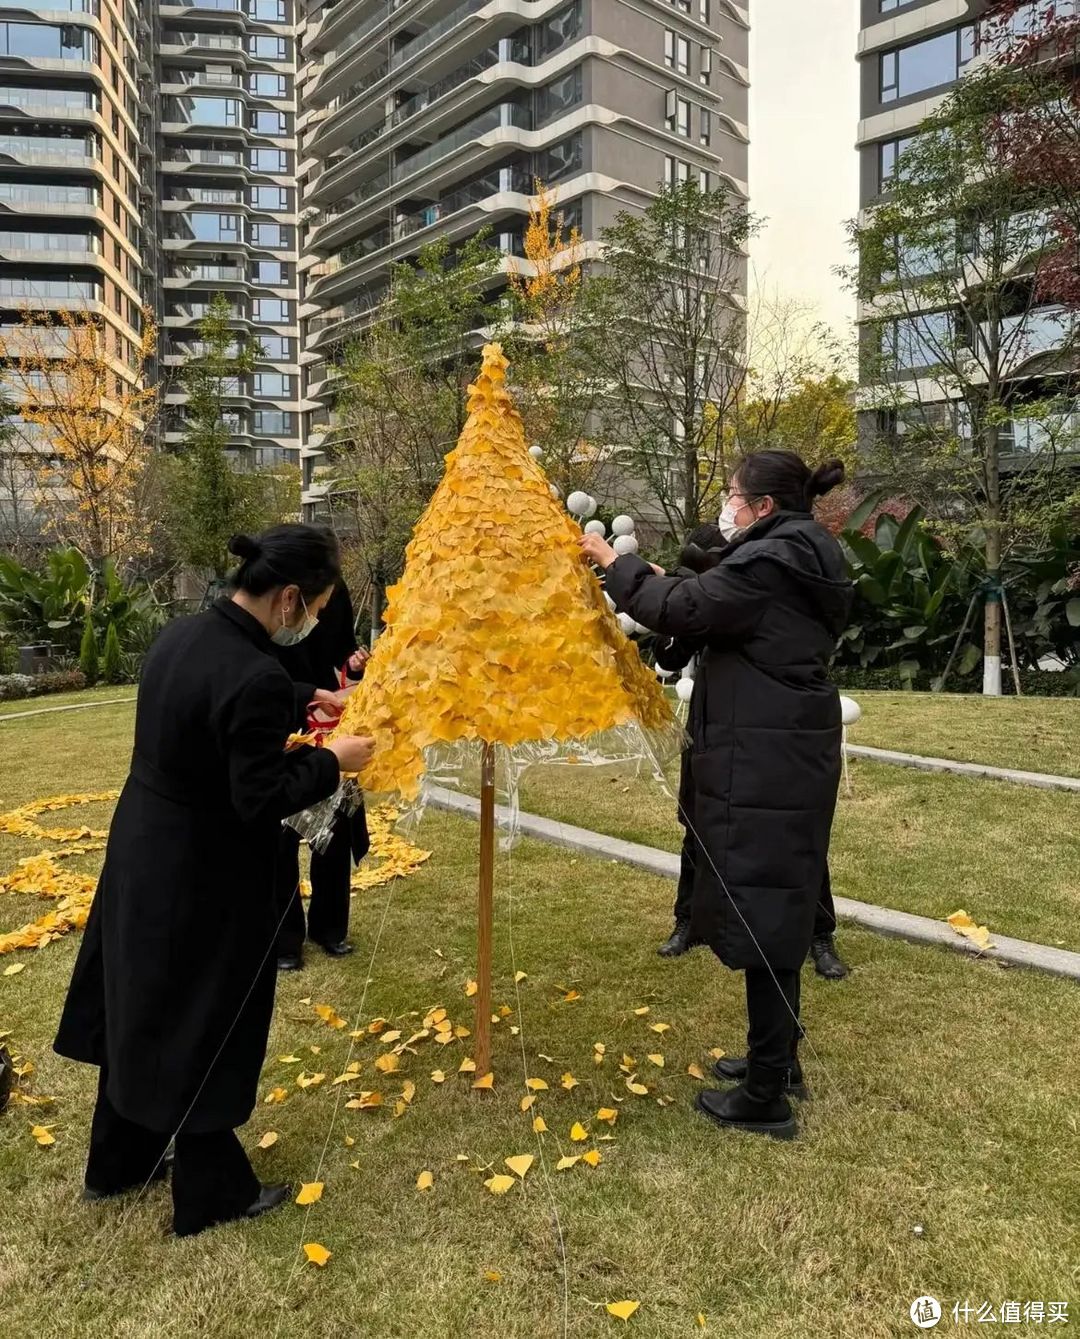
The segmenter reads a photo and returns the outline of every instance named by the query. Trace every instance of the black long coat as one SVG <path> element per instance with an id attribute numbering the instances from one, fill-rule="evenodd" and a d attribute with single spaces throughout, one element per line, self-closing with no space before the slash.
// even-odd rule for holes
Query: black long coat
<path id="1" fill-rule="evenodd" d="M 240 1126 L 252 1112 L 273 1009 L 276 965 L 275 859 L 281 819 L 333 793 L 340 780 L 337 759 L 324 749 L 283 750 L 293 723 L 294 689 L 261 625 L 231 600 L 220 600 L 206 612 L 166 626 L 145 659 L 138 700 L 132 766 L 112 823 L 102 874 L 77 959 L 54 1047 L 61 1055 L 107 1067 L 108 1098 L 121 1116 L 153 1130 L 205 1132 Z"/>
<path id="2" fill-rule="evenodd" d="M 694 805 L 687 816 L 707 854 L 696 870 L 692 928 L 729 967 L 799 968 L 807 955 L 825 867 L 841 768 L 841 715 L 838 694 L 828 679 L 827 666 L 850 611 L 852 592 L 839 544 L 807 513 L 782 512 L 766 518 L 723 551 L 714 567 L 695 578 L 657 576 L 634 554 L 621 557 L 607 569 L 607 588 L 618 608 L 657 633 L 703 646 L 690 711 L 690 772 L 680 789 L 680 799 Z"/>

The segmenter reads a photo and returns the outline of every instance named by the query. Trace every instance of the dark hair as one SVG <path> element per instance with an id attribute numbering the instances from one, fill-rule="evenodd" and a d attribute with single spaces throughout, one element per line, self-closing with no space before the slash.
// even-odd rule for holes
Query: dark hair
<path id="1" fill-rule="evenodd" d="M 257 597 L 281 586 L 296 585 L 305 599 L 314 598 L 340 580 L 340 554 L 336 538 L 328 528 L 297 524 L 283 524 L 269 529 L 254 537 L 241 534 L 233 537 L 228 544 L 228 551 L 242 560 L 230 579 L 232 587 Z"/>
<path id="2" fill-rule="evenodd" d="M 810 511 L 816 497 L 824 495 L 843 482 L 846 473 L 844 464 L 836 459 L 827 461 L 813 470 L 794 452 L 783 450 L 765 450 L 746 455 L 735 467 L 731 478 L 738 479 L 740 490 L 748 501 L 771 496 L 779 510 Z"/>

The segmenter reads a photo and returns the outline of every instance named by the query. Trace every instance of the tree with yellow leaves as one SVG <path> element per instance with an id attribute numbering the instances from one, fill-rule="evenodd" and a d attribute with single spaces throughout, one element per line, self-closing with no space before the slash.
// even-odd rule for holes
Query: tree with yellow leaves
<path id="1" fill-rule="evenodd" d="M 603 492 L 601 477 L 608 455 L 595 418 L 603 383 L 591 350 L 596 330 L 588 315 L 588 281 L 583 268 L 587 252 L 577 227 L 568 224 L 554 192 L 537 179 L 523 243 L 524 261 L 510 260 L 508 285 L 515 330 L 509 339 L 514 369 L 514 390 L 528 440 L 543 448 L 545 471 L 564 496 L 575 490 Z"/>
<path id="2" fill-rule="evenodd" d="M 146 374 L 156 346 L 156 325 L 144 310 L 140 340 L 127 357 L 120 345 L 120 336 L 97 315 L 80 309 L 55 312 L 27 312 L 14 332 L 0 344 L 0 356 L 6 364 L 7 390 L 15 409 L 24 457 L 37 461 L 35 503 L 46 531 L 65 545 L 77 547 L 95 567 L 110 558 L 124 565 L 146 554 L 151 526 L 150 508 L 146 504 L 150 450 L 147 436 L 157 407 L 157 390 Z"/>

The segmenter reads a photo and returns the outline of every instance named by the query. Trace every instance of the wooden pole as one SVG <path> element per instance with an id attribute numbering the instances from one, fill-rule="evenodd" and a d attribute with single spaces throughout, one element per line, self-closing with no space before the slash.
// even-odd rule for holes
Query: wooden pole
<path id="1" fill-rule="evenodd" d="M 495 745 L 484 743 L 482 759 L 480 805 L 480 849 L 478 905 L 477 964 L 477 982 L 475 1026 L 475 1056 L 477 1078 L 491 1072 L 492 959 L 493 893 L 495 817 Z"/>

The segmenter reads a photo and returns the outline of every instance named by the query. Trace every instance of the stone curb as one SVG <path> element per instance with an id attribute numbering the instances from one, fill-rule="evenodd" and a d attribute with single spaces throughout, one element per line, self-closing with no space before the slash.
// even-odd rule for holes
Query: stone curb
<path id="1" fill-rule="evenodd" d="M 874 932 L 920 944 L 929 944 L 1014 966 L 1030 968 L 1080 981 L 1080 953 L 994 934 L 991 948 L 981 950 L 946 924 L 926 917 L 839 897 L 834 900 L 838 915 Z M 679 878 L 679 855 L 586 830 L 532 814 L 519 813 L 518 828 L 524 835 L 593 857 L 627 864 L 658 876 L 675 879 Z M 452 792 L 441 787 L 432 787 L 427 796 L 433 806 L 476 819 L 479 815 L 479 801 L 473 797 Z M 502 823 L 509 812 L 500 806 L 497 816 Z"/>
<path id="2" fill-rule="evenodd" d="M 68 712 L 110 705 L 133 703 L 137 701 L 135 697 L 120 699 L 111 699 L 43 708 L 13 713 L 0 713 L 0 725 L 5 721 L 22 719 L 60 712 Z"/>
<path id="3" fill-rule="evenodd" d="M 975 778 L 998 780 L 1037 788 L 1080 792 L 1080 778 L 1069 777 L 910 754 L 896 751 L 848 744 L 845 750 L 850 757 L 933 772 L 945 772 Z"/>

